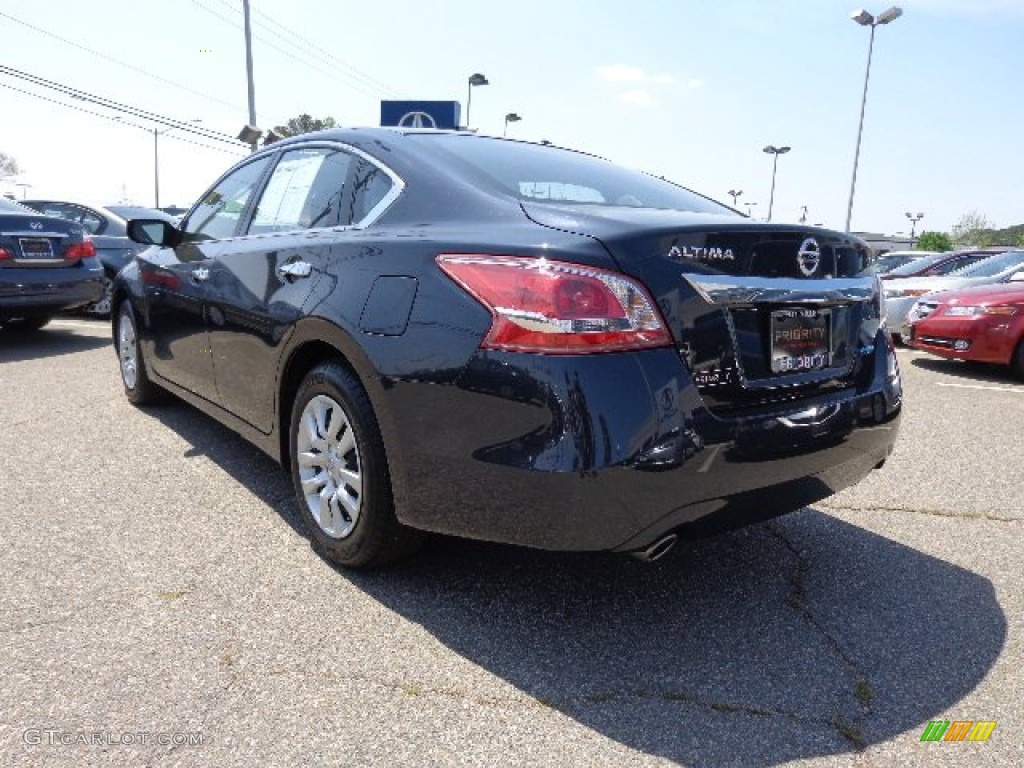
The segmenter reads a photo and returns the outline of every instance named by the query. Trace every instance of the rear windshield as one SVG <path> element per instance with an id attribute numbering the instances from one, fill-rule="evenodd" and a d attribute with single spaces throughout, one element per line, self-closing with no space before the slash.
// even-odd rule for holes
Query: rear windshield
<path id="1" fill-rule="evenodd" d="M 622 167 L 597 157 L 555 147 L 479 136 L 451 134 L 409 134 L 410 138 L 447 154 L 450 160 L 461 161 L 497 184 L 505 193 L 529 202 L 598 206 L 622 206 L 723 214 L 736 212 L 705 197 L 665 180 Z"/>
<path id="2" fill-rule="evenodd" d="M 37 214 L 39 213 L 20 204 L 3 197 L 0 197 L 0 212 L 13 213 L 22 213 Z"/>
<path id="3" fill-rule="evenodd" d="M 989 257 L 954 273 L 958 276 L 981 277 L 991 277 L 1024 264 L 1024 251 L 1013 251 Z"/>

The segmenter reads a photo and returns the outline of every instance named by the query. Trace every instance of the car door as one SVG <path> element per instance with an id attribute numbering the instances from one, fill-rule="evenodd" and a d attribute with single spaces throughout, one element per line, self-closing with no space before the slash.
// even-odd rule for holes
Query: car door
<path id="1" fill-rule="evenodd" d="M 223 407 L 266 434 L 272 429 L 278 368 L 284 344 L 298 319 L 337 237 L 348 222 L 342 215 L 352 155 L 337 147 L 312 145 L 283 151 L 251 211 L 245 235 L 225 244 L 211 263 L 208 318 L 219 402 Z"/>
<path id="2" fill-rule="evenodd" d="M 241 226 L 246 208 L 271 162 L 271 157 L 264 156 L 242 166 L 220 180 L 193 209 L 182 225 L 183 241 L 175 248 L 151 248 L 138 256 L 141 281 L 144 285 L 148 333 L 146 359 L 158 375 L 208 400 L 216 401 L 216 388 L 207 319 L 208 291 L 212 264 L 222 249 L 234 239 Z"/>

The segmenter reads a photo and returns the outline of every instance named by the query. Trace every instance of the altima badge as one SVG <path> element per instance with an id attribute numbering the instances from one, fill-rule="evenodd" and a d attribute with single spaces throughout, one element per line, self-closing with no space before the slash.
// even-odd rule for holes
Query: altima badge
<path id="1" fill-rule="evenodd" d="M 798 250 L 797 259 L 798 265 L 803 275 L 810 277 L 818 270 L 821 258 L 820 247 L 817 241 L 813 238 L 807 238 L 801 244 Z"/>
<path id="2" fill-rule="evenodd" d="M 732 249 L 726 248 L 682 246 L 677 246 L 673 245 L 666 256 L 670 259 L 678 262 L 684 259 L 709 260 L 734 260 L 735 256 Z"/>

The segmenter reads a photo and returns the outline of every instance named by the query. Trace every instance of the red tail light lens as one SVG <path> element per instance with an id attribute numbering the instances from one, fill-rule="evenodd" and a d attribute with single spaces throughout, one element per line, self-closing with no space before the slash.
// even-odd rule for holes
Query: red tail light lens
<path id="1" fill-rule="evenodd" d="M 96 249 L 92 239 L 86 239 L 79 243 L 72 244 L 66 247 L 64 251 L 64 258 L 70 260 L 75 260 L 83 258 L 92 257 L 96 256 Z"/>
<path id="2" fill-rule="evenodd" d="M 575 264 L 544 259 L 506 256 L 444 254 L 436 258 L 441 269 L 491 311 L 495 321 L 481 346 L 485 348 L 538 353 L 579 354 L 669 346 L 672 340 L 651 299 L 639 283 L 619 273 Z"/>
<path id="3" fill-rule="evenodd" d="M 0 260 L 12 259 L 13 257 L 10 251 L 0 246 Z"/>

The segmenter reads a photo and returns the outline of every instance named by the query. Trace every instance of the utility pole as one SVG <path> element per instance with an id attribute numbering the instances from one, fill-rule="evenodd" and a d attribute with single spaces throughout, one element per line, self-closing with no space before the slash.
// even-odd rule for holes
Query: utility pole
<path id="1" fill-rule="evenodd" d="M 244 30 L 246 53 L 247 88 L 248 94 L 248 124 L 252 126 L 256 125 L 253 66 L 252 53 L 252 39 L 249 0 L 243 0 Z M 252 153 L 257 150 L 257 138 L 250 144 Z"/>

